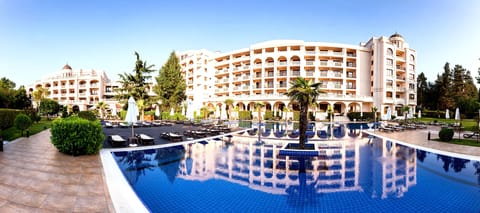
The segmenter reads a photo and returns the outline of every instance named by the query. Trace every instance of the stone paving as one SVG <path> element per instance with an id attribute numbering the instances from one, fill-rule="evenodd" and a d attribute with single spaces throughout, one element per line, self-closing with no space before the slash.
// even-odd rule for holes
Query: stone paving
<path id="1" fill-rule="evenodd" d="M 101 161 L 99 155 L 84 156 L 76 157 L 66 155 L 59 152 L 50 142 L 50 131 L 47 130 L 28 138 L 21 138 L 16 141 L 4 146 L 4 151 L 0 153 L 0 212 L 111 212 L 115 212 L 106 185 Z"/>
<path id="2" fill-rule="evenodd" d="M 438 132 L 440 129 L 440 127 L 434 126 L 430 126 L 426 129 L 408 130 L 393 132 L 381 132 L 377 130 L 374 132 L 368 132 L 376 135 L 386 138 L 404 142 L 413 145 L 432 149 L 447 152 L 451 152 L 463 155 L 475 156 L 480 158 L 480 147 L 476 147 L 461 145 L 457 145 L 443 142 L 439 142 L 432 140 L 428 140 L 428 135 L 430 131 L 430 139 L 438 139 Z M 463 134 L 468 132 L 459 132 L 455 131 L 454 138 L 463 138 Z M 475 141 L 477 139 L 471 139 Z"/>

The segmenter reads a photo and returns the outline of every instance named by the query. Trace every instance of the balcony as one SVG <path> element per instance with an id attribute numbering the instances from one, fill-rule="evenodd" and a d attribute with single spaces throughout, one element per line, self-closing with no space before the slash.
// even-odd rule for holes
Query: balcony
<path id="1" fill-rule="evenodd" d="M 305 51 L 305 54 L 308 55 L 315 55 L 315 51 Z"/>
<path id="2" fill-rule="evenodd" d="M 280 71 L 278 74 L 278 76 L 283 77 L 287 76 L 287 71 Z"/>
<path id="3" fill-rule="evenodd" d="M 292 71 L 291 74 L 291 76 L 300 76 L 300 71 Z"/>
<path id="4" fill-rule="evenodd" d="M 262 64 L 260 63 L 256 64 L 254 64 L 254 68 L 261 68 L 262 66 Z"/>
<path id="5" fill-rule="evenodd" d="M 274 66 L 274 62 L 267 62 L 266 65 L 266 67 L 273 67 Z"/>
<path id="6" fill-rule="evenodd" d="M 288 62 L 287 64 L 287 61 L 281 61 L 277 63 L 280 65 L 278 66 L 287 66 Z"/>
<path id="7" fill-rule="evenodd" d="M 309 66 L 314 66 L 314 61 L 306 61 L 306 65 Z"/>
<path id="8" fill-rule="evenodd" d="M 269 73 L 265 73 L 265 77 L 274 77 L 274 73 L 272 72 L 267 72 Z"/>
<path id="9" fill-rule="evenodd" d="M 247 80 L 251 78 L 250 77 L 249 75 L 246 75 L 242 77 L 243 80 Z"/>
<path id="10" fill-rule="evenodd" d="M 300 66 L 300 61 L 292 61 L 291 64 L 291 66 Z"/>
<path id="11" fill-rule="evenodd" d="M 306 76 L 314 76 L 314 71 L 307 71 L 306 74 Z"/>
<path id="12" fill-rule="evenodd" d="M 285 83 L 280 83 L 282 84 L 277 84 L 277 88 L 287 88 L 287 84 Z"/>
<path id="13" fill-rule="evenodd" d="M 356 67 L 356 64 L 351 62 L 347 62 L 347 67 Z"/>

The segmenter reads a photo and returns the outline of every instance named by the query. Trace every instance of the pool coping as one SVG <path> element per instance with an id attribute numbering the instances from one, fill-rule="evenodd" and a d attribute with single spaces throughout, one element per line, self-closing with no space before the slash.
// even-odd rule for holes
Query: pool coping
<path id="1" fill-rule="evenodd" d="M 173 143 L 137 147 L 115 148 L 107 148 L 100 150 L 100 157 L 103 165 L 103 169 L 105 177 L 105 180 L 115 211 L 120 212 L 132 212 L 139 213 L 150 212 L 134 191 L 124 176 L 113 157 L 112 152 L 119 151 L 133 151 L 151 149 L 155 149 L 188 144 L 194 143 L 207 140 L 211 140 L 217 138 L 222 138 L 226 136 L 235 134 L 246 131 L 242 129 L 238 131 L 228 133 L 221 135 Z"/>

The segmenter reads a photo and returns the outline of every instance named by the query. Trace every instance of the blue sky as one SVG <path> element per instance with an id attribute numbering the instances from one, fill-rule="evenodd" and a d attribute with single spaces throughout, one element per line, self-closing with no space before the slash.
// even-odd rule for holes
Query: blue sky
<path id="1" fill-rule="evenodd" d="M 19 85 L 28 85 L 50 73 L 59 71 L 67 62 L 75 69 L 106 71 L 111 79 L 116 80 L 119 73 L 129 72 L 133 69 L 135 61 L 134 51 L 138 51 L 142 58 L 159 69 L 173 50 L 180 51 L 205 48 L 209 50 L 226 52 L 237 49 L 246 48 L 255 43 L 278 39 L 287 39 L 354 44 L 367 41 L 373 36 L 388 36 L 396 32 L 400 33 L 412 47 L 417 50 L 417 71 L 425 73 L 429 81 L 434 81 L 446 62 L 464 65 L 475 77 L 480 66 L 480 29 L 478 22 L 480 18 L 480 1 L 472 0 L 446 1 L 448 0 L 366 1 L 286 1 L 282 0 L 270 1 L 213 1 L 209 0 L 197 1 L 164 1 L 146 0 L 142 1 L 120 0 L 111 1 L 91 0 L 0 0 L 0 77 L 7 77 Z"/>

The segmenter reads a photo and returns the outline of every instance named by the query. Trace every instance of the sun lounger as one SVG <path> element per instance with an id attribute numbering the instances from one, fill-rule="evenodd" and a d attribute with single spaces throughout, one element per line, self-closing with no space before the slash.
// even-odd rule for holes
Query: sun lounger
<path id="1" fill-rule="evenodd" d="M 119 135 L 110 135 L 108 138 L 108 142 L 110 143 L 112 147 L 121 147 L 125 146 L 125 144 L 126 140 L 122 137 Z"/>
<path id="2" fill-rule="evenodd" d="M 112 128 L 113 126 L 113 124 L 109 122 L 105 122 L 105 128 Z"/>
<path id="3" fill-rule="evenodd" d="M 121 123 L 120 122 L 119 127 L 124 128 L 130 127 L 131 126 L 127 123 Z"/>
<path id="4" fill-rule="evenodd" d="M 140 134 L 138 135 L 139 141 L 139 143 L 142 145 L 154 145 L 154 138 L 149 136 L 145 134 Z"/>
<path id="5" fill-rule="evenodd" d="M 183 136 L 177 133 L 168 132 L 164 132 L 160 134 L 160 136 L 161 138 L 166 139 L 172 142 L 179 142 L 183 140 Z"/>
<path id="6" fill-rule="evenodd" d="M 463 137 L 466 138 L 472 138 L 474 137 L 479 138 L 480 134 L 480 132 L 475 132 L 471 133 L 467 133 L 463 134 Z"/>

